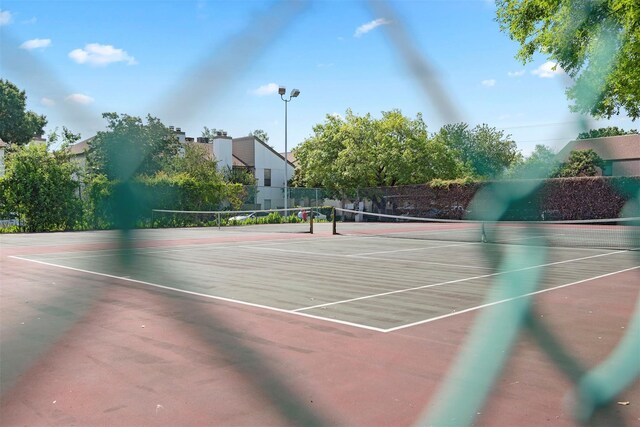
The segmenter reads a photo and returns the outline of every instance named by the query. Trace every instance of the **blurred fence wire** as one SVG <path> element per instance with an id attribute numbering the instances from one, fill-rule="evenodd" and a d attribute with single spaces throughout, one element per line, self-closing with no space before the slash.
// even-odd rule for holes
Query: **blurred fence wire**
<path id="1" fill-rule="evenodd" d="M 637 357 L 640 346 L 640 300 L 620 342 L 600 364 L 590 369 L 582 365 L 577 355 L 571 353 L 554 331 L 538 317 L 533 297 L 521 297 L 508 304 L 494 305 L 482 311 L 476 320 L 465 343 L 436 396 L 425 409 L 417 425 L 472 425 L 504 369 L 517 340 L 523 333 L 532 336 L 535 342 L 573 385 L 574 417 L 579 424 L 590 424 L 598 413 L 606 414 L 606 424 L 617 424 L 621 422 L 610 409 L 615 397 L 640 376 L 640 366 Z M 272 45 L 301 14 L 310 10 L 310 1 L 279 1 L 225 43 L 222 52 L 212 51 L 205 54 L 200 64 L 193 64 L 191 73 L 161 100 L 165 116 L 183 118 L 195 113 L 198 105 L 194 100 L 207 98 L 202 94 L 211 93 L 232 82 L 238 73 L 253 63 L 256 54 Z M 223 318 L 204 311 L 187 299 L 175 299 L 171 302 L 194 314 L 200 321 L 191 323 L 194 332 L 204 341 L 230 358 L 250 359 L 251 363 L 240 364 L 244 375 L 290 424 L 311 426 L 329 424 L 326 416 L 311 409 L 283 380 L 282 373 L 276 369 L 254 348 L 250 347 L 233 333 L 234 327 Z M 388 41 L 412 76 L 425 101 L 435 106 L 445 122 L 456 122 L 461 118 L 456 104 L 442 84 L 428 58 L 417 47 L 409 28 L 395 11 L 393 2 L 376 0 L 364 2 L 375 17 L 383 16 L 394 24 L 384 26 Z M 545 247 L 520 246 L 507 252 L 491 252 L 492 264 L 509 274 L 497 275 L 487 299 L 493 301 L 530 294 L 538 288 L 544 275 L 540 268 L 537 272 L 522 268 L 526 261 L 539 260 L 542 265 L 547 256 Z M 130 174 L 124 170 L 113 214 L 117 217 L 121 232 L 119 241 L 122 267 L 155 268 L 151 261 L 130 250 L 134 240 L 135 196 L 131 189 Z M 47 64 L 16 48 L 17 44 L 6 29 L 2 32 L 3 66 L 24 73 L 24 79 L 39 87 L 45 86 L 55 93 L 66 93 L 63 84 Z M 517 187 L 488 187 L 475 197 L 494 207 L 491 220 L 498 220 L 524 196 L 536 190 L 540 181 L 524 181 Z M 322 198 L 315 190 L 299 190 L 300 205 L 319 205 Z M 613 39 L 600 44 L 598 54 L 607 64 L 614 60 L 615 48 Z M 89 122 L 97 118 L 66 105 L 68 117 Z M 634 194 L 627 203 L 630 210 L 640 203 L 640 190 L 636 188 L 625 189 Z M 593 98 L 599 95 L 585 88 L 581 96 Z M 602 67 L 599 79 L 604 80 L 608 67 Z M 579 131 L 586 131 L 589 121 L 585 118 Z M 471 200 L 471 210 L 477 201 Z"/>

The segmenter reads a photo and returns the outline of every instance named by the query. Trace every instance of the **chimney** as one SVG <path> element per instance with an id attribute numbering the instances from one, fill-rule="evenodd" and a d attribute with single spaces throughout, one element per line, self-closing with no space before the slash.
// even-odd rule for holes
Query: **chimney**
<path id="1" fill-rule="evenodd" d="M 223 134 L 221 135 L 226 137 L 227 136 L 227 132 L 225 131 L 224 131 L 221 133 Z"/>
<path id="2" fill-rule="evenodd" d="M 172 131 L 174 131 L 174 126 L 169 126 L 169 130 Z"/>
<path id="3" fill-rule="evenodd" d="M 175 130 L 177 131 L 175 132 L 181 132 L 181 128 L 179 127 L 178 126 Z"/>

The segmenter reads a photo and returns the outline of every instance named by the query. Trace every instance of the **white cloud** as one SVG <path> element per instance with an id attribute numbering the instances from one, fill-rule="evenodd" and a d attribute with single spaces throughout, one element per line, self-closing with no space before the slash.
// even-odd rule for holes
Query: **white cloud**
<path id="1" fill-rule="evenodd" d="M 32 18 L 25 20 L 22 21 L 22 24 L 35 24 L 37 22 L 37 18 L 36 17 L 32 17 Z"/>
<path id="2" fill-rule="evenodd" d="M 253 90 L 249 92 L 257 96 L 265 96 L 274 94 L 278 92 L 278 90 L 279 86 L 275 83 L 269 83 L 265 85 L 263 85 L 254 90 Z"/>
<path id="3" fill-rule="evenodd" d="M 507 73 L 508 77 L 519 77 L 525 74 L 525 70 L 518 70 L 520 71 L 510 72 Z"/>
<path id="4" fill-rule="evenodd" d="M 358 27 L 354 33 L 354 37 L 360 37 L 365 34 L 382 25 L 390 24 L 390 21 L 382 18 L 377 19 L 372 21 L 364 24 Z"/>
<path id="5" fill-rule="evenodd" d="M 12 19 L 12 15 L 11 12 L 4 10 L 0 10 L 0 26 L 9 24 L 10 23 Z"/>
<path id="6" fill-rule="evenodd" d="M 86 64 L 97 66 L 105 66 L 111 63 L 120 62 L 125 62 L 129 65 L 137 64 L 136 60 L 125 51 L 121 49 L 115 48 L 111 45 L 103 45 L 96 43 L 92 43 L 85 45 L 84 49 L 75 49 L 68 54 L 71 59 L 80 64 Z"/>
<path id="7" fill-rule="evenodd" d="M 20 45 L 20 48 L 30 50 L 40 48 L 45 48 L 50 46 L 51 44 L 51 40 L 49 39 L 33 39 L 25 42 Z"/>
<path id="8" fill-rule="evenodd" d="M 491 87 L 495 86 L 496 82 L 496 80 L 494 79 L 486 79 L 481 82 L 482 85 L 486 87 Z"/>
<path id="9" fill-rule="evenodd" d="M 42 99 L 41 97 L 40 103 L 44 106 L 48 107 L 52 107 L 55 106 L 55 101 L 49 98 L 45 97 L 43 97 Z"/>
<path id="10" fill-rule="evenodd" d="M 75 93 L 70 95 L 65 98 L 65 101 L 69 102 L 83 105 L 87 105 L 93 103 L 94 99 L 91 97 L 87 95 L 79 93 Z"/>
<path id="11" fill-rule="evenodd" d="M 564 70 L 556 63 L 551 61 L 548 61 L 536 69 L 531 72 L 531 73 L 540 77 L 541 78 L 553 78 L 554 76 L 564 74 Z"/>

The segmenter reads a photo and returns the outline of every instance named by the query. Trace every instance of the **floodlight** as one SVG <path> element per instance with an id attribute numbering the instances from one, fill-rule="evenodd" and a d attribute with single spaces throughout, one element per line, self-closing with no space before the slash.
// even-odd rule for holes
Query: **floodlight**
<path id="1" fill-rule="evenodd" d="M 291 92 L 290 96 L 292 97 L 296 97 L 300 94 L 300 90 L 296 89 L 293 89 Z"/>
<path id="2" fill-rule="evenodd" d="M 278 90 L 278 92 L 280 95 L 284 95 L 286 92 L 286 87 L 282 86 L 280 86 Z"/>

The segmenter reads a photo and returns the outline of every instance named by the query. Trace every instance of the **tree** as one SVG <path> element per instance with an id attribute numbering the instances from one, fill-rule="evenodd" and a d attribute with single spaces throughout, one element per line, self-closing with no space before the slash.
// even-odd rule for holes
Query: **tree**
<path id="1" fill-rule="evenodd" d="M 614 126 L 612 127 L 608 127 L 596 129 L 588 130 L 590 131 L 580 133 L 577 138 L 578 140 L 583 139 L 599 138 L 606 137 L 623 135 L 634 134 L 638 134 L 638 131 L 634 129 L 627 131 Z"/>
<path id="2" fill-rule="evenodd" d="M 81 204 L 77 193 L 79 189 L 79 182 L 74 179 L 78 171 L 78 166 L 71 160 L 67 150 L 59 150 L 50 154 L 45 144 L 32 144 L 19 147 L 7 157 L 6 174 L 2 182 L 4 209 L 8 211 L 17 213 L 27 231 L 32 232 L 64 230 L 74 229 L 81 216 Z"/>
<path id="3" fill-rule="evenodd" d="M 588 1 L 562 0 L 551 1 L 543 0 L 497 0 L 497 18 L 501 31 L 508 33 L 511 39 L 516 40 L 521 46 L 516 57 L 526 63 L 533 58 L 534 53 L 539 52 L 553 60 L 575 81 L 567 91 L 568 98 L 574 102 L 570 109 L 597 117 L 610 117 L 624 110 L 634 119 L 640 116 L 640 58 L 640 10 L 637 6 L 637 0 L 610 0 Z"/>
<path id="4" fill-rule="evenodd" d="M 322 187 L 338 195 L 350 189 L 423 183 L 435 178 L 455 178 L 460 175 L 461 165 L 455 160 L 453 151 L 440 142 L 429 140 L 426 126 L 419 114 L 414 120 L 403 116 L 399 110 L 383 112 L 381 119 L 373 119 L 370 114 L 358 116 L 348 110 L 344 118 L 334 115 L 327 115 L 324 123 L 314 126 L 314 135 L 307 139 L 294 150 L 299 167 L 294 178 L 294 185 L 302 185 L 310 187 Z"/>
<path id="5" fill-rule="evenodd" d="M 258 138 L 265 143 L 268 143 L 269 139 L 269 137 L 267 133 L 263 130 L 261 129 L 257 129 L 252 132 L 249 133 L 250 136 L 254 136 Z"/>
<path id="6" fill-rule="evenodd" d="M 470 130 L 466 123 L 444 125 L 438 133 L 434 135 L 434 139 L 444 144 L 454 151 L 460 162 L 465 165 L 466 173 L 481 178 L 491 178 L 499 176 L 520 159 L 520 155 L 516 143 L 512 140 L 510 135 L 506 135 L 502 132 L 485 124 L 479 125 Z"/>
<path id="7" fill-rule="evenodd" d="M 251 172 L 246 169 L 242 168 L 233 168 L 226 165 L 222 172 L 225 182 L 232 183 L 241 184 L 245 186 L 256 186 L 257 180 Z"/>
<path id="8" fill-rule="evenodd" d="M 221 130 L 214 128 L 209 128 L 205 126 L 204 125 L 202 133 L 202 137 L 207 138 L 211 141 L 216 137 L 218 131 L 222 131 Z"/>
<path id="9" fill-rule="evenodd" d="M 185 144 L 181 155 L 174 156 L 168 163 L 168 170 L 173 174 L 178 174 L 182 173 L 187 174 L 201 181 L 218 182 L 222 183 L 223 179 L 222 175 L 217 169 L 217 162 L 209 150 L 200 144 Z"/>
<path id="10" fill-rule="evenodd" d="M 561 165 L 560 169 L 557 174 L 558 177 L 597 176 L 598 174 L 598 168 L 602 169 L 604 166 L 604 162 L 594 150 L 589 149 L 587 150 L 575 150 L 571 152 L 567 161 Z"/>
<path id="11" fill-rule="evenodd" d="M 521 161 L 514 163 L 510 169 L 507 175 L 512 178 L 542 178 L 553 177 L 557 173 L 560 163 L 557 159 L 556 154 L 552 149 L 544 145 L 538 144 L 529 157 Z"/>
<path id="12" fill-rule="evenodd" d="M 47 123 L 46 117 L 35 113 L 31 111 L 26 111 L 26 96 L 25 91 L 20 91 L 17 86 L 7 80 L 0 79 L 0 138 L 5 142 L 18 145 L 22 145 L 30 142 L 35 135 L 41 135 Z"/>
<path id="13" fill-rule="evenodd" d="M 109 179 L 128 180 L 135 176 L 142 175 L 151 176 L 166 167 L 178 153 L 180 145 L 175 134 L 165 126 L 158 119 L 148 115 L 146 124 L 138 117 L 114 113 L 104 113 L 103 116 L 108 122 L 107 126 L 108 130 L 99 132 L 89 143 L 88 162 L 92 174 L 104 174 Z"/>
<path id="14" fill-rule="evenodd" d="M 61 136 L 62 142 L 62 147 L 64 148 L 75 143 L 81 139 L 81 133 L 75 134 L 65 126 L 63 126 L 62 134 L 58 136 L 58 129 L 56 128 L 49 133 L 47 139 L 49 145 L 51 146 L 56 143 Z"/>

